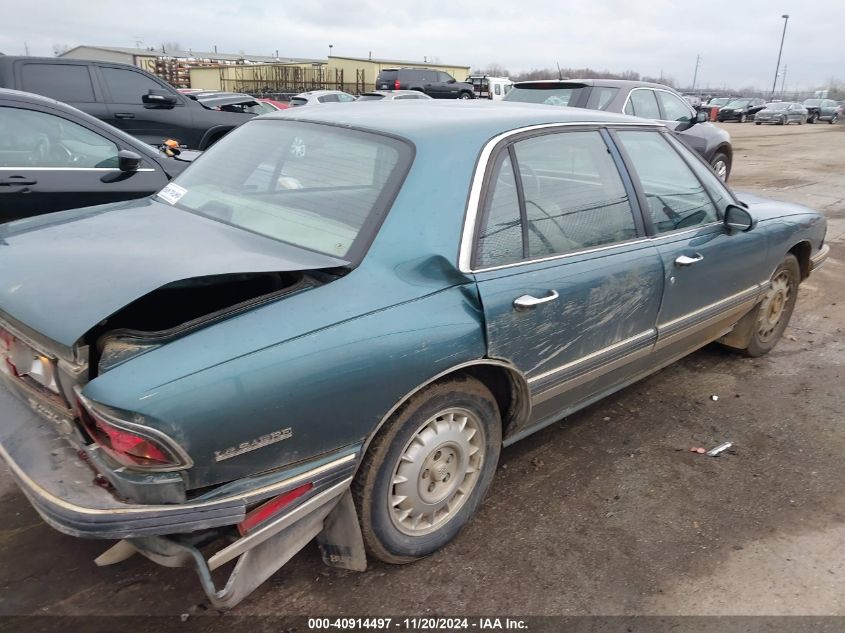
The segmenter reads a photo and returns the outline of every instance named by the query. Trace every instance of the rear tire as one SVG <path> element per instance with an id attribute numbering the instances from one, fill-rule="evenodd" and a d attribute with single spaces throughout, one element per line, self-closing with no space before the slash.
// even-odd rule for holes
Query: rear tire
<path id="1" fill-rule="evenodd" d="M 756 125 L 761 125 L 761 122 L 755 122 Z"/>
<path id="2" fill-rule="evenodd" d="M 454 538 L 474 514 L 484 497 L 494 476 L 502 444 L 500 414 L 495 398 L 482 383 L 471 377 L 460 377 L 431 385 L 415 395 L 396 412 L 378 432 L 368 449 L 352 485 L 352 492 L 361 525 L 365 546 L 370 555 L 387 563 L 404 564 L 432 554 Z"/>
<path id="3" fill-rule="evenodd" d="M 747 117 L 745 113 L 741 113 L 738 120 L 740 124 L 741 123 L 745 123 L 747 119 Z"/>
<path id="4" fill-rule="evenodd" d="M 788 254 L 772 275 L 770 288 L 757 308 L 756 318 L 753 326 L 751 339 L 748 347 L 744 350 L 747 355 L 755 357 L 768 353 L 777 344 L 789 322 L 795 306 L 801 276 L 799 263 L 795 256 Z"/>
<path id="5" fill-rule="evenodd" d="M 836 123 L 838 119 L 838 115 L 833 115 L 829 121 L 829 124 L 834 124 Z"/>
<path id="6" fill-rule="evenodd" d="M 807 119 L 807 123 L 812 124 L 814 124 L 818 118 L 818 114 L 816 113 L 811 113 L 808 117 Z"/>

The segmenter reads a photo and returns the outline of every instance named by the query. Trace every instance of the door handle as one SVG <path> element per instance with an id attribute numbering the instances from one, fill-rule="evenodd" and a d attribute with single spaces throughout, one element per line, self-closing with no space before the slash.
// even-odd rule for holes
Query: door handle
<path id="1" fill-rule="evenodd" d="M 132 113 L 115 113 L 115 118 L 120 119 L 134 119 L 135 115 Z"/>
<path id="2" fill-rule="evenodd" d="M 0 187 L 10 187 L 25 186 L 34 185 L 38 182 L 23 176 L 11 176 L 5 179 L 0 180 Z"/>
<path id="3" fill-rule="evenodd" d="M 676 266 L 688 266 L 703 260 L 703 255 L 697 254 L 693 257 L 682 255 L 675 259 L 674 262 Z"/>
<path id="4" fill-rule="evenodd" d="M 513 305 L 516 309 L 521 310 L 534 308 L 535 306 L 556 300 L 559 296 L 558 292 L 554 290 L 550 290 L 547 296 L 538 298 L 528 294 L 520 296 L 513 301 Z"/>

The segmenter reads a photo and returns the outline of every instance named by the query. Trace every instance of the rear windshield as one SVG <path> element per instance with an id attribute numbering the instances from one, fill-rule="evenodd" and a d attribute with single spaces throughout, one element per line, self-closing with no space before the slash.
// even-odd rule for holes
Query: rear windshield
<path id="1" fill-rule="evenodd" d="M 412 148 L 404 142 L 377 134 L 322 124 L 267 119 L 249 122 L 218 141 L 187 170 L 158 194 L 159 198 L 177 207 L 297 246 L 353 262 L 362 257 L 390 204 L 411 161 Z"/>
<path id="2" fill-rule="evenodd" d="M 568 86 L 556 83 L 542 83 L 519 85 L 514 85 L 511 91 L 505 96 L 504 101 L 510 101 L 565 106 L 575 103 L 580 93 L 584 89 L 583 85 Z"/>
<path id="3" fill-rule="evenodd" d="M 305 105 L 309 102 L 306 98 L 298 97 L 292 97 L 290 100 L 290 105 L 293 106 L 300 106 Z"/>
<path id="4" fill-rule="evenodd" d="M 398 74 L 398 70 L 383 70 L 379 73 L 378 78 L 379 81 L 393 81 L 397 78 Z"/>
<path id="5" fill-rule="evenodd" d="M 379 100 L 383 99 L 386 95 L 378 94 L 363 94 L 358 97 L 357 101 Z"/>

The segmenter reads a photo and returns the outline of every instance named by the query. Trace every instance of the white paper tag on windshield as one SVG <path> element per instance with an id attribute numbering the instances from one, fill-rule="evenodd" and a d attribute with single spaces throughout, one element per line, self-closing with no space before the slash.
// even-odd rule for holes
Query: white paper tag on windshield
<path id="1" fill-rule="evenodd" d="M 170 183 L 157 193 L 158 197 L 159 197 L 170 204 L 176 204 L 187 192 L 188 190 L 174 183 Z"/>

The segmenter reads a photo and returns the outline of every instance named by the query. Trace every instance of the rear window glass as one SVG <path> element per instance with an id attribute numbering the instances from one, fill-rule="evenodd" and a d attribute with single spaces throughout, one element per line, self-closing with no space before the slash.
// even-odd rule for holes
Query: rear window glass
<path id="1" fill-rule="evenodd" d="M 555 83 L 546 84 L 538 83 L 539 84 L 515 85 L 503 100 L 510 101 L 562 106 L 569 106 L 575 104 L 579 95 L 584 90 L 583 86 L 568 86 Z"/>
<path id="2" fill-rule="evenodd" d="M 360 258 L 380 224 L 410 162 L 412 151 L 409 145 L 401 141 L 373 133 L 350 130 L 328 125 L 267 119 L 245 124 L 216 143 L 176 180 L 178 195 L 162 198 L 181 208 L 281 241 L 352 262 Z"/>
<path id="3" fill-rule="evenodd" d="M 379 100 L 383 99 L 385 95 L 377 94 L 363 94 L 358 97 L 358 101 Z"/>
<path id="4" fill-rule="evenodd" d="M 306 98 L 298 97 L 293 97 L 290 101 L 290 105 L 293 106 L 299 106 L 306 105 L 308 102 Z"/>
<path id="5" fill-rule="evenodd" d="M 84 65 L 60 64 L 30 64 L 23 64 L 22 73 L 22 87 L 24 91 L 40 94 L 57 100 L 67 102 L 88 103 L 96 101 L 88 67 Z"/>
<path id="6" fill-rule="evenodd" d="M 390 81 L 394 81 L 397 77 L 398 73 L 398 70 L 382 70 L 378 76 L 378 80 Z"/>

